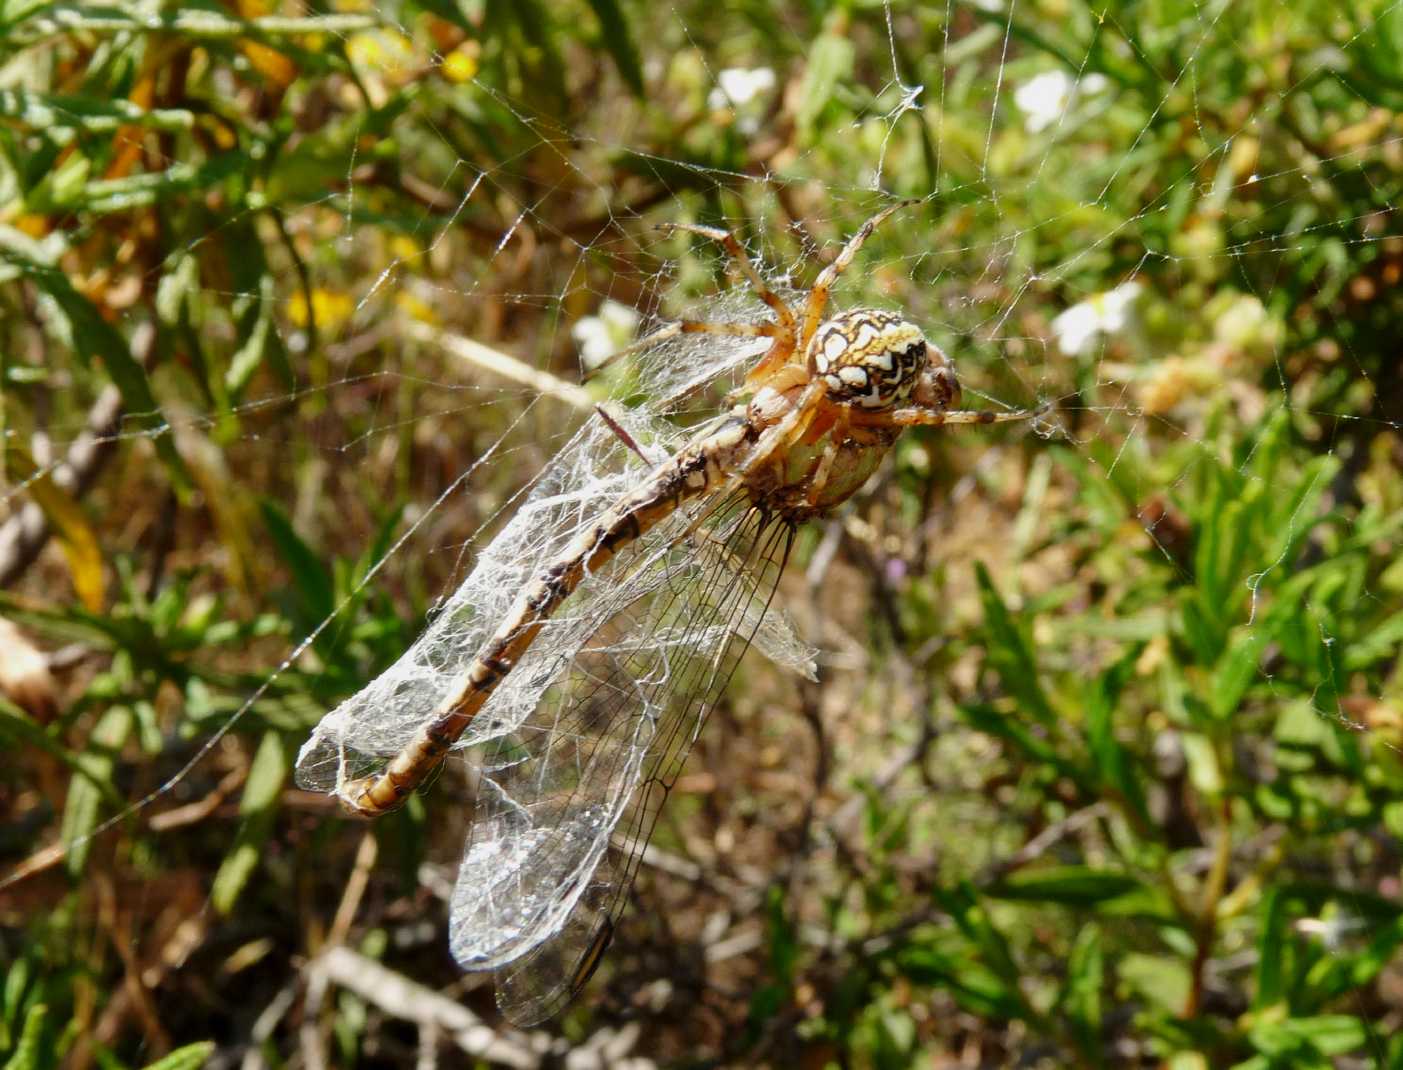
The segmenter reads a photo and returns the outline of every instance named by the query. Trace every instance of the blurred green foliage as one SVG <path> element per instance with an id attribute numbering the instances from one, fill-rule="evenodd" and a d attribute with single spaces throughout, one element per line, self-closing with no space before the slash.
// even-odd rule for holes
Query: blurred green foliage
<path id="1" fill-rule="evenodd" d="M 480 992 L 463 995 L 443 945 L 443 905 L 419 888 L 425 860 L 451 860 L 463 834 L 461 797 L 434 790 L 367 832 L 289 784 L 294 753 L 320 714 L 397 657 L 461 562 L 456 547 L 502 508 L 562 439 L 562 410 L 464 367 L 405 325 L 448 329 L 573 379 L 572 326 L 607 298 L 664 314 L 697 305 L 726 283 L 715 250 L 653 234 L 652 223 L 694 220 L 731 227 L 797 284 L 889 194 L 925 199 L 871 240 L 841 299 L 901 304 L 955 358 L 974 397 L 1056 402 L 1053 433 L 911 434 L 855 513 L 825 529 L 839 548 L 814 601 L 833 629 L 861 638 L 861 670 L 832 667 L 813 691 L 750 663 L 692 765 L 705 775 L 679 788 L 657 840 L 719 875 L 692 883 L 649 874 L 601 977 L 559 1028 L 573 1042 L 637 1021 L 641 1052 L 676 1065 L 915 1066 L 1403 1067 L 1403 732 L 1399 322 L 1403 320 L 1403 8 L 1395 3 L 1240 2 L 670 3 L 461 0 L 288 8 L 261 0 L 112 7 L 0 1 L 0 439 L 4 452 L 0 611 L 49 654 L 40 673 L 20 632 L 2 637 L 0 812 L 0 1066 L 197 1066 L 209 1056 L 307 1062 L 313 1037 L 343 1066 L 401 1065 L 414 1057 L 413 1029 L 350 990 L 327 999 L 305 964 L 339 941 L 491 1014 Z M 706 917 L 762 934 L 757 947 L 713 963 Z M 724 70 L 774 72 L 754 99 L 727 99 Z M 793 571 L 824 559 L 818 531 Z M 18 535 L 25 509 L 51 540 Z"/>

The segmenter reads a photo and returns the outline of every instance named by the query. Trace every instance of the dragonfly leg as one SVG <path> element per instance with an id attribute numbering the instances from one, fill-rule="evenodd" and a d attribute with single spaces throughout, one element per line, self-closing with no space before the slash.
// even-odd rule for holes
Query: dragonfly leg
<path id="1" fill-rule="evenodd" d="M 802 326 L 797 343 L 800 352 L 806 352 L 809 343 L 823 319 L 829 293 L 833 285 L 850 264 L 873 230 L 895 212 L 902 208 L 919 202 L 915 200 L 905 200 L 884 208 L 866 222 L 847 242 L 835 260 L 821 271 L 810 291 L 806 304 Z"/>
<path id="2" fill-rule="evenodd" d="M 601 403 L 595 405 L 595 411 L 610 431 L 630 450 L 652 468 L 665 461 L 668 455 L 664 452 L 655 453 L 645 450 L 619 421 L 614 414 L 610 405 Z"/>

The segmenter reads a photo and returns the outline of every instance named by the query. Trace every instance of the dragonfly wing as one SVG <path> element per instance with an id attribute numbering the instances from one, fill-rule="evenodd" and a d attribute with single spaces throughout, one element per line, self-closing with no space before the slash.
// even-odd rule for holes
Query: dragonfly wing
<path id="1" fill-rule="evenodd" d="M 557 1011 L 585 981 L 602 952 L 660 808 L 703 724 L 761 621 L 791 544 L 792 528 L 739 500 L 715 504 L 693 520 L 690 534 L 656 542 L 632 561 L 627 576 L 612 578 L 628 595 L 554 676 L 527 719 L 483 748 L 478 803 L 452 902 L 451 943 L 455 957 L 466 968 L 499 970 L 499 1001 L 508 1017 L 524 1024 Z M 612 839 L 625 844 L 610 859 Z"/>
<path id="2" fill-rule="evenodd" d="M 559 931 L 510 964 L 497 970 L 495 976 L 497 999 L 503 1014 L 516 1025 L 525 1028 L 549 1019 L 561 1011 L 589 981 L 612 941 L 614 930 L 614 891 L 620 881 L 606 855 L 592 874 L 587 888 Z"/>
<path id="3" fill-rule="evenodd" d="M 333 792 L 343 781 L 377 772 L 408 743 L 457 685 L 471 661 L 507 613 L 517 593 L 542 572 L 578 532 L 590 528 L 605 507 L 638 480 L 645 466 L 597 416 L 581 429 L 528 488 L 516 513 L 483 549 L 462 584 L 438 606 L 426 630 L 395 664 L 323 717 L 298 755 L 297 780 L 302 787 Z M 526 678 L 513 673 L 512 686 L 494 699 L 464 735 L 458 746 L 465 747 L 507 729 L 535 704 L 523 686 Z M 668 423 L 637 412 L 621 417 L 636 440 L 664 448 L 675 447 L 677 431 Z M 571 653 L 570 644 L 584 642 L 578 626 L 572 635 L 568 619 L 553 625 L 552 646 L 557 653 Z M 597 585 L 573 597 L 572 620 L 589 619 L 589 600 L 609 595 Z"/>

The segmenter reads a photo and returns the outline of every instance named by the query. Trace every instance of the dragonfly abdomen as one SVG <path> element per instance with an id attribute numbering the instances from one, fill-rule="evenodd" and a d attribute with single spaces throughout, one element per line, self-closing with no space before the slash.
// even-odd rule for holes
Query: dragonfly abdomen
<path id="1" fill-rule="evenodd" d="M 524 655 L 549 618 L 588 573 L 592 573 L 677 510 L 684 502 L 712 491 L 732 474 L 734 459 L 755 433 L 753 426 L 738 416 L 674 455 L 643 483 L 610 506 L 587 531 L 581 532 L 519 596 L 512 610 L 465 672 L 457 689 L 442 702 L 432 718 L 383 771 L 343 783 L 338 792 L 347 808 L 370 818 L 395 807 L 431 773 L 465 730 L 500 683 Z"/>

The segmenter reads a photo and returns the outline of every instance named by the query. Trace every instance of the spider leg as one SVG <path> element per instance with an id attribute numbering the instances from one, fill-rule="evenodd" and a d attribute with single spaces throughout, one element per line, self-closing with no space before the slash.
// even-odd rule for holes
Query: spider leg
<path id="1" fill-rule="evenodd" d="M 850 424 L 848 431 L 850 440 L 859 445 L 869 446 L 883 444 L 882 432 L 889 429 L 879 428 L 857 424 Z"/>
<path id="2" fill-rule="evenodd" d="M 1035 418 L 1047 411 L 1048 406 L 1042 406 L 1031 410 L 1016 410 L 1003 412 L 954 410 L 949 411 L 923 407 L 912 407 L 889 410 L 884 412 L 855 412 L 852 417 L 855 423 L 870 427 L 904 427 L 924 425 L 935 426 L 958 424 L 989 424 L 1021 421 Z"/>
<path id="3" fill-rule="evenodd" d="M 679 231 L 693 233 L 719 243 L 744 275 L 762 301 L 774 312 L 776 319 L 775 344 L 746 376 L 747 389 L 755 389 L 786 363 L 797 348 L 795 332 L 796 324 L 795 315 L 786 302 L 771 290 L 733 234 L 723 229 L 694 224 L 664 223 L 658 228 L 668 233 Z"/>
<path id="4" fill-rule="evenodd" d="M 779 336 L 781 329 L 774 324 L 765 323 L 759 324 L 683 320 L 677 322 L 681 333 L 709 333 L 733 336 L 774 338 Z"/>
<path id="5" fill-rule="evenodd" d="M 806 304 L 804 318 L 798 342 L 799 351 L 804 352 L 822 320 L 830 289 L 837 279 L 850 264 L 864 243 L 878 225 L 899 209 L 918 202 L 913 199 L 895 203 L 880 211 L 866 222 L 848 241 L 835 260 L 821 271 L 811 290 Z"/>
<path id="6" fill-rule="evenodd" d="M 792 336 L 795 325 L 794 314 L 783 300 L 769 288 L 734 235 L 723 229 L 694 224 L 666 223 L 659 225 L 659 229 L 666 233 L 681 231 L 692 233 L 718 242 L 745 276 L 762 301 L 774 311 L 778 324 Z"/>
<path id="7" fill-rule="evenodd" d="M 738 479 L 743 479 L 763 467 L 782 445 L 787 447 L 801 438 L 817 414 L 825 391 L 823 380 L 812 380 L 796 401 L 791 411 L 762 434 L 753 451 L 736 473 Z"/>
<path id="8" fill-rule="evenodd" d="M 835 419 L 831 429 L 821 457 L 810 479 L 810 487 L 806 494 L 806 503 L 811 507 L 815 507 L 826 484 L 842 444 L 849 434 L 850 414 L 844 409 Z"/>
<path id="9" fill-rule="evenodd" d="M 586 371 L 584 377 L 586 381 L 616 361 L 631 354 L 642 351 L 686 333 L 707 333 L 730 336 L 775 338 L 780 330 L 775 324 L 751 324 L 681 320 L 669 324 L 643 338 L 615 351 Z"/>

